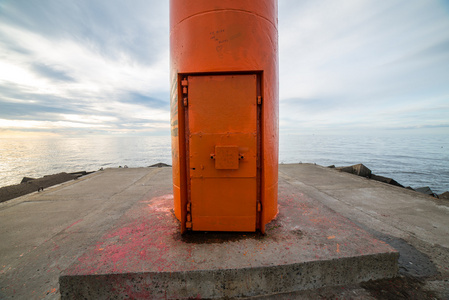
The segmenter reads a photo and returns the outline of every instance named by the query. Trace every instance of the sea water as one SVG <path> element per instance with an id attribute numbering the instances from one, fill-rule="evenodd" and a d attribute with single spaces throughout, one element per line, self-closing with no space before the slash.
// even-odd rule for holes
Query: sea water
<path id="1" fill-rule="evenodd" d="M 280 163 L 314 163 L 324 166 L 347 166 L 362 163 L 370 169 L 374 174 L 392 178 L 405 186 L 418 187 L 429 186 L 434 192 L 439 194 L 449 190 L 449 135 L 431 135 L 393 134 L 390 135 L 289 135 L 280 136 Z"/>
<path id="2" fill-rule="evenodd" d="M 445 135 L 381 135 L 377 136 L 335 135 L 286 135 L 280 135 L 279 163 L 314 163 L 325 166 L 333 165 L 345 166 L 362 163 L 372 170 L 374 174 L 392 178 L 405 186 L 417 187 L 428 186 L 437 194 L 449 190 L 449 136 Z M 95 171 L 101 168 L 132 167 L 145 167 L 160 162 L 171 164 L 170 136 L 96 137 L 58 138 L 40 138 L 24 139 L 0 138 L 0 187 L 19 183 L 23 177 L 40 177 L 61 172 Z"/>

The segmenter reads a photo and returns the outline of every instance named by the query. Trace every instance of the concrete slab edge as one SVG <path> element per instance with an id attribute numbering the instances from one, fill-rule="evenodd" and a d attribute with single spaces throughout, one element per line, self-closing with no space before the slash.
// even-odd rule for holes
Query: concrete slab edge
<path id="1" fill-rule="evenodd" d="M 389 252 L 327 260 L 320 260 L 284 265 L 251 268 L 204 270 L 173 272 L 152 272 L 86 275 L 64 275 L 59 278 L 61 299 L 104 299 L 127 298 L 175 299 L 190 298 L 230 298 L 269 295 L 313 289 L 330 286 L 335 286 L 358 283 L 370 280 L 396 277 L 398 270 L 398 252 Z"/>

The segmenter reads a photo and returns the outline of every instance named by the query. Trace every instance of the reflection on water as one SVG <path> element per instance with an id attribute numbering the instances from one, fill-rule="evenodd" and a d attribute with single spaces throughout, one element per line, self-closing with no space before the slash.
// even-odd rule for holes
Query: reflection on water
<path id="1" fill-rule="evenodd" d="M 24 176 L 33 177 L 39 177 L 60 172 L 93 171 L 103 168 L 123 166 L 134 167 L 145 167 L 160 162 L 171 164 L 171 154 L 170 137 L 108 137 L 72 138 L 12 139 L 0 139 L 0 186 L 19 183 Z"/>
<path id="2" fill-rule="evenodd" d="M 375 174 L 393 178 L 405 186 L 409 185 L 413 187 L 430 186 L 437 194 L 449 190 L 449 137 L 444 135 L 435 136 L 334 136 L 312 135 L 280 135 L 280 163 L 315 163 L 325 166 L 332 165 L 341 166 L 362 163 L 372 170 Z M 160 162 L 171 164 L 171 149 L 169 136 L 161 137 L 104 137 L 21 139 L 0 139 L 0 186 L 19 183 L 24 176 L 35 177 L 61 172 L 94 171 L 103 168 L 123 166 L 136 167 L 145 167 Z"/>

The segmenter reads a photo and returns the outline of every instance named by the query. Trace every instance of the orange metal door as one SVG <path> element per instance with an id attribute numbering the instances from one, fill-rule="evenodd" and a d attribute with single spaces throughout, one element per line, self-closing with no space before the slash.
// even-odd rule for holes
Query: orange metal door
<path id="1" fill-rule="evenodd" d="M 188 76 L 188 87 L 187 132 L 188 152 L 189 195 L 191 206 L 191 230 L 212 231 L 256 231 L 257 175 L 257 75 L 249 75 L 236 75 Z"/>

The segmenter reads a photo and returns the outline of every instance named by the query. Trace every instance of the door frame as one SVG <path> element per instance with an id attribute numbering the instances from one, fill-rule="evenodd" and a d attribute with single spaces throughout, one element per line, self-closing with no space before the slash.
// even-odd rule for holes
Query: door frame
<path id="1" fill-rule="evenodd" d="M 263 184 L 263 164 L 262 160 L 263 156 L 263 125 L 263 71 L 257 70 L 252 71 L 228 72 L 200 72 L 178 73 L 177 79 L 178 97 L 177 103 L 178 107 L 179 153 L 180 173 L 181 185 L 180 183 L 181 213 L 181 235 L 191 229 L 191 192 L 189 171 L 190 169 L 189 156 L 190 158 L 189 149 L 189 120 L 188 97 L 188 84 L 183 86 L 183 80 L 187 80 L 188 76 L 194 76 L 247 75 L 256 75 L 256 99 L 253 100 L 258 102 L 256 113 L 257 125 L 256 123 L 257 135 L 256 150 L 257 154 L 256 163 L 256 185 L 257 189 L 256 194 L 256 222 L 255 226 L 256 230 L 260 230 L 261 226 L 262 202 L 263 192 L 262 188 Z"/>

